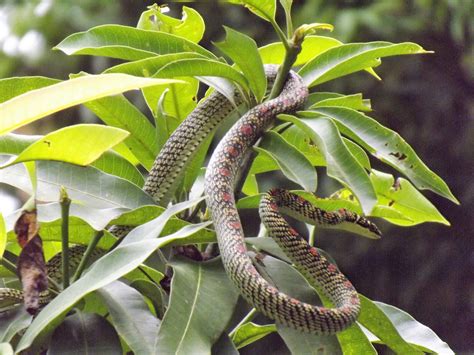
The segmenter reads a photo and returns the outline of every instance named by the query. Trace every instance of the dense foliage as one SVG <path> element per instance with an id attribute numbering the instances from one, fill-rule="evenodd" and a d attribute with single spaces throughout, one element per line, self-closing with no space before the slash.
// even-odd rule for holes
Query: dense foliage
<path id="1" fill-rule="evenodd" d="M 291 351 L 299 354 L 321 346 L 332 351 L 376 353 L 372 343 L 382 343 L 398 353 L 447 352 L 450 348 L 427 328 L 397 308 L 362 297 L 363 305 L 359 323 L 334 337 L 314 337 L 271 324 L 258 325 L 246 314 L 217 259 L 201 264 L 169 253 L 169 247 L 196 244 L 203 250 L 206 244 L 216 242 L 201 200 L 203 164 L 212 139 L 208 138 L 190 166 L 170 208 L 158 207 L 141 189 L 144 179 L 138 167 L 148 169 L 169 135 L 195 106 L 201 82 L 230 96 L 236 86 L 246 99 L 245 109 L 265 99 L 266 83 L 262 68 L 267 63 L 281 64 L 288 55 L 288 44 L 295 32 L 305 37 L 301 51 L 293 64 L 313 92 L 304 109 L 295 116 L 281 115 L 279 124 L 266 134 L 255 149 L 256 156 L 243 185 L 238 205 L 242 210 L 257 208 L 261 188 L 272 184 L 263 173 L 280 171 L 297 191 L 316 205 L 328 210 L 344 208 L 406 226 L 427 222 L 449 223 L 418 190 L 428 189 L 457 203 L 444 181 L 428 168 L 401 137 L 369 116 L 370 102 L 360 94 L 346 95 L 318 90 L 318 85 L 358 71 L 367 71 L 367 80 L 378 79 L 375 67 L 381 64 L 381 57 L 427 52 L 415 43 L 370 42 L 345 44 L 332 38 L 313 34 L 316 29 L 329 29 L 331 25 L 315 24 L 302 26 L 293 31 L 290 10 L 292 1 L 280 1 L 287 18 L 287 35 L 275 21 L 275 1 L 231 1 L 247 4 L 252 12 L 273 25 L 282 41 L 258 48 L 252 38 L 226 27 L 226 40 L 215 45 L 229 61 L 198 45 L 204 32 L 204 21 L 194 9 L 183 7 L 183 19 L 168 18 L 157 6 L 143 12 L 136 28 L 116 25 L 104 25 L 66 37 L 56 48 L 69 55 L 89 55 L 115 58 L 125 61 L 96 75 L 79 73 L 64 81 L 43 77 L 8 78 L 0 81 L 0 150 L 4 155 L 0 180 L 30 194 L 43 203 L 37 205 L 45 253 L 48 258 L 58 252 L 62 225 L 59 191 L 62 186 L 73 201 L 68 215 L 70 244 L 87 244 L 100 238 L 98 247 L 107 251 L 114 243 L 114 237 L 105 229 L 109 225 L 138 225 L 118 247 L 99 259 L 76 281 L 58 295 L 33 321 L 21 307 L 7 313 L 2 322 L 2 342 L 11 343 L 17 351 L 33 346 L 68 353 L 71 328 L 82 334 L 83 343 L 78 343 L 75 349 L 82 347 L 141 353 L 166 352 L 205 352 L 230 353 L 277 331 Z M 317 301 L 314 292 L 267 239 L 248 238 L 249 246 L 272 255 L 266 257 L 263 269 L 280 288 L 302 299 Z M 81 103 L 107 125 L 80 124 L 54 131 L 43 137 L 12 134 L 13 130 L 61 110 Z M 2 223 L 4 263 L 13 262 L 18 251 L 12 227 L 18 214 L 12 214 Z M 314 198 L 318 180 L 314 166 L 325 167 L 328 176 L 339 182 L 341 187 L 327 198 Z M 121 93 L 139 88 L 154 121 L 152 122 Z M 368 153 L 407 177 L 395 179 L 392 174 L 372 169 Z M 173 275 L 170 295 L 161 282 L 167 267 L 172 267 Z M 4 286 L 18 287 L 18 280 L 3 266 Z M 97 340 L 94 329 L 100 329 L 104 336 Z"/>

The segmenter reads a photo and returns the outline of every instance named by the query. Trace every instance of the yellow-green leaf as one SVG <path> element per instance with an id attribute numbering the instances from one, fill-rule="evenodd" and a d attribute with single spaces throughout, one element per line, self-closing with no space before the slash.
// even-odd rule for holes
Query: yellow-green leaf
<path id="1" fill-rule="evenodd" d="M 0 134 L 7 133 L 34 121 L 56 112 L 73 106 L 85 102 L 135 89 L 157 85 L 166 85 L 174 83 L 181 83 L 177 80 L 163 79 L 156 79 L 137 77 L 121 74 L 103 74 L 99 75 L 93 75 L 75 78 L 45 87 L 27 92 L 0 104 Z"/>
<path id="2" fill-rule="evenodd" d="M 113 127 L 95 124 L 81 124 L 63 128 L 46 135 L 30 145 L 12 160 L 1 166 L 2 168 L 8 166 L 21 162 L 36 160 L 50 160 L 61 161 L 83 166 L 88 165 L 100 157 L 106 151 L 129 135 L 128 131 Z"/>

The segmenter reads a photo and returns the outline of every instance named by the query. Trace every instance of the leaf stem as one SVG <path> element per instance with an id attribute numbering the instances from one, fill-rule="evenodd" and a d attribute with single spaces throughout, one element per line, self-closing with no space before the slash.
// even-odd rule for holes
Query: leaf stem
<path id="1" fill-rule="evenodd" d="M 61 186 L 60 195 L 60 201 L 62 222 L 61 226 L 62 248 L 62 263 L 63 285 L 64 289 L 68 287 L 70 283 L 69 260 L 69 215 L 71 200 L 68 196 L 65 188 Z"/>
<path id="2" fill-rule="evenodd" d="M 274 19 L 271 19 L 270 22 L 278 36 L 284 46 L 287 52 L 290 48 L 290 45 L 288 41 L 288 39 L 283 31 Z"/>
<path id="3" fill-rule="evenodd" d="M 258 311 L 254 308 L 252 308 L 252 309 L 239 323 L 229 334 L 229 337 L 232 338 L 235 334 L 239 327 L 246 323 L 247 323 L 253 320 L 257 314 Z"/>
<path id="4" fill-rule="evenodd" d="M 82 258 L 72 279 L 72 282 L 74 282 L 78 279 L 79 279 L 87 264 L 93 251 L 104 234 L 103 230 L 96 233 L 90 242 Z"/>

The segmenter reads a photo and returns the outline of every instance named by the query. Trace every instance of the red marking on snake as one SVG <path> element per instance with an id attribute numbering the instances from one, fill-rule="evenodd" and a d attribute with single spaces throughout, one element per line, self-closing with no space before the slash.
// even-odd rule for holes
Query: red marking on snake
<path id="1" fill-rule="evenodd" d="M 229 202 L 232 198 L 232 195 L 226 192 L 223 192 L 222 194 L 222 198 L 225 202 Z"/>
<path id="2" fill-rule="evenodd" d="M 219 174 L 223 176 L 227 176 L 226 177 L 231 175 L 231 173 L 228 169 L 224 168 L 220 168 L 222 169 L 219 169 Z"/>
<path id="3" fill-rule="evenodd" d="M 318 251 L 316 247 L 311 247 L 309 250 L 310 253 L 314 256 L 318 256 Z"/>
<path id="4" fill-rule="evenodd" d="M 357 296 L 353 295 L 355 296 L 352 296 L 350 300 L 351 304 L 355 305 L 358 304 L 359 304 L 359 300 Z"/>
<path id="5" fill-rule="evenodd" d="M 270 293 L 275 294 L 279 293 L 278 292 L 278 290 L 276 288 L 272 286 L 268 286 L 267 289 Z"/>
<path id="6" fill-rule="evenodd" d="M 297 196 L 297 202 L 301 204 L 305 203 L 306 201 L 303 197 L 299 196 Z"/>
<path id="7" fill-rule="evenodd" d="M 259 113 L 263 115 L 267 113 L 268 112 L 268 108 L 265 106 L 261 106 L 259 110 Z"/>
<path id="8" fill-rule="evenodd" d="M 237 251 L 241 254 L 245 254 L 247 251 L 246 247 L 243 245 L 241 244 L 237 246 Z"/>
<path id="9" fill-rule="evenodd" d="M 227 153 L 234 157 L 238 156 L 239 154 L 239 150 L 233 146 L 227 146 L 229 147 L 225 147 L 227 148 L 225 149 Z"/>
<path id="10" fill-rule="evenodd" d="M 301 303 L 300 301 L 294 298 L 290 298 L 290 301 L 291 303 L 296 305 Z"/>
<path id="11" fill-rule="evenodd" d="M 240 127 L 241 134 L 242 132 L 245 135 L 251 135 L 253 132 L 253 128 L 252 126 L 248 124 L 245 124 Z"/>
<path id="12" fill-rule="evenodd" d="M 277 210 L 278 208 L 277 204 L 273 202 L 270 202 L 269 207 L 273 210 Z"/>
<path id="13" fill-rule="evenodd" d="M 241 223 L 237 221 L 232 221 L 228 223 L 228 226 L 231 228 L 236 229 L 240 229 L 241 227 Z"/>
<path id="14" fill-rule="evenodd" d="M 257 269 L 256 271 L 255 267 L 252 266 L 254 265 L 248 265 L 247 270 L 249 272 L 254 275 L 258 274 Z"/>
<path id="15" fill-rule="evenodd" d="M 352 283 L 348 280 L 346 280 L 345 282 L 344 280 L 344 286 L 347 288 L 351 288 L 352 290 L 353 286 Z"/>
<path id="16" fill-rule="evenodd" d="M 329 264 L 327 268 L 328 271 L 332 273 L 336 272 L 337 271 L 337 267 L 333 264 Z"/>

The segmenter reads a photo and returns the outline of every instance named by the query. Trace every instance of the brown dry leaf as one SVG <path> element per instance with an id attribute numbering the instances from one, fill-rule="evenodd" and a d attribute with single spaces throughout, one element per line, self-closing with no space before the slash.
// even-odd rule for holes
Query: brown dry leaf
<path id="1" fill-rule="evenodd" d="M 15 225 L 14 230 L 17 235 L 18 244 L 23 248 L 19 256 L 17 267 L 17 271 L 23 286 L 24 300 L 26 310 L 31 314 L 35 314 L 38 310 L 40 306 L 40 293 L 47 290 L 48 286 L 47 274 L 43 250 L 42 241 L 38 233 L 39 227 L 37 220 L 36 210 L 32 211 L 23 211 Z"/>

